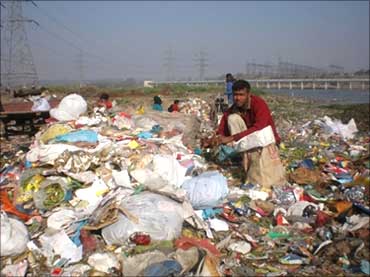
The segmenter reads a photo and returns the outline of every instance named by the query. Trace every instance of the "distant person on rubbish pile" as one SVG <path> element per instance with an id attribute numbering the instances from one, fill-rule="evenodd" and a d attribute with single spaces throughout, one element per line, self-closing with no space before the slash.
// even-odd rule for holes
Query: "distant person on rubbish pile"
<path id="1" fill-rule="evenodd" d="M 234 104 L 223 114 L 217 132 L 217 136 L 213 138 L 216 145 L 223 144 L 232 144 L 235 148 L 241 139 L 246 143 L 237 151 L 242 153 L 243 159 L 243 165 L 246 175 L 246 183 L 258 184 L 266 188 L 271 188 L 271 186 L 280 186 L 286 184 L 285 171 L 280 160 L 279 153 L 277 146 L 280 142 L 280 138 L 276 130 L 268 105 L 261 97 L 251 94 L 251 88 L 249 82 L 242 80 L 236 80 L 232 87 Z M 247 143 L 248 135 L 254 134 L 253 139 Z M 264 136 L 264 140 L 260 140 L 258 134 L 262 134 L 263 131 Z M 251 141 L 253 145 L 264 145 L 250 149 Z M 245 145 L 249 142 L 249 146 Z M 267 145 L 263 144 L 270 143 Z"/>
<path id="2" fill-rule="evenodd" d="M 180 111 L 179 104 L 179 100 L 174 100 L 174 103 L 169 106 L 168 111 L 169 112 L 178 112 Z"/>
<path id="3" fill-rule="evenodd" d="M 162 101 L 160 97 L 158 96 L 154 96 L 154 99 L 153 97 L 154 104 L 152 105 L 152 109 L 158 111 L 163 111 L 162 105 Z"/>
<path id="4" fill-rule="evenodd" d="M 102 93 L 99 98 L 97 105 L 100 107 L 105 107 L 107 109 L 111 109 L 112 107 L 112 103 L 109 99 L 109 95 L 106 93 Z"/>
<path id="5" fill-rule="evenodd" d="M 227 73 L 226 75 L 225 86 L 225 95 L 227 99 L 228 106 L 230 107 L 233 103 L 233 94 L 232 87 L 235 80 L 232 74 L 231 73 Z"/>

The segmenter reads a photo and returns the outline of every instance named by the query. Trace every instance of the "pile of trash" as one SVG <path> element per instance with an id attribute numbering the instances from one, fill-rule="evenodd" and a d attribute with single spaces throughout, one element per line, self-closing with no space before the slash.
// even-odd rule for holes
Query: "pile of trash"
<path id="1" fill-rule="evenodd" d="M 311 275 L 318 273 L 332 274 L 370 274 L 369 269 L 369 137 L 357 135 L 354 122 L 344 126 L 327 118 L 283 130 L 285 145 L 281 145 L 281 154 L 287 170 L 288 180 L 285 186 L 267 190 L 256 184 L 246 184 L 230 175 L 227 168 L 206 160 L 200 145 L 202 133 L 210 134 L 209 106 L 202 100 L 190 99 L 182 113 L 149 112 L 129 114 L 124 111 L 111 112 L 96 108 L 88 115 L 86 101 L 80 95 L 68 95 L 63 101 L 71 101 L 67 110 L 62 104 L 51 112 L 55 120 L 37 133 L 29 149 L 1 169 L 0 181 L 1 195 L 1 274 L 8 276 L 42 275 L 63 276 L 169 276 L 177 275 L 198 276 L 283 276 L 288 274 Z"/>

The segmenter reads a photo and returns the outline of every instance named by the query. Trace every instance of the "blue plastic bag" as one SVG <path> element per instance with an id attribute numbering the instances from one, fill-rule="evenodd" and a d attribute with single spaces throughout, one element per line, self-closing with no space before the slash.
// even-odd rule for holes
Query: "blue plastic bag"
<path id="1" fill-rule="evenodd" d="M 139 138 L 146 139 L 150 138 L 154 135 L 150 132 L 145 131 L 141 132 L 137 135 Z"/>
<path id="2" fill-rule="evenodd" d="M 234 148 L 226 145 L 221 145 L 219 146 L 218 159 L 221 163 L 222 162 L 226 160 L 234 157 L 238 155 Z"/>
<path id="3" fill-rule="evenodd" d="M 177 261 L 173 260 L 168 260 L 161 262 L 152 264 L 147 267 L 143 272 L 143 276 L 175 276 L 179 274 L 182 270 L 182 267 Z"/>
<path id="4" fill-rule="evenodd" d="M 80 131 L 76 131 L 61 135 L 59 135 L 56 137 L 55 137 L 54 141 L 59 142 L 85 142 L 96 143 L 98 139 L 98 135 L 95 131 L 89 130 L 78 130 Z"/>

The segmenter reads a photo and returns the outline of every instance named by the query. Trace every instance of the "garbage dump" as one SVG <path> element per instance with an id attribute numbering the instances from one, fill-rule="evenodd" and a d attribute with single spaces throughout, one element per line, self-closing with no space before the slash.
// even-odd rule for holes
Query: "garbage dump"
<path id="1" fill-rule="evenodd" d="M 335 275 L 369 275 L 369 189 L 370 185 L 369 136 L 358 131 L 353 119 L 347 124 L 327 116 L 293 124 L 277 124 L 283 143 L 279 146 L 288 181 L 284 186 L 262 187 L 258 184 L 244 182 L 240 156 L 240 145 L 233 149 L 225 147 L 208 148 L 202 147 L 201 141 L 211 135 L 215 127 L 210 117 L 211 108 L 207 102 L 198 98 L 190 98 L 179 113 L 145 111 L 131 112 L 119 107 L 109 111 L 103 108 L 88 110 L 86 102 L 79 94 L 65 96 L 58 108 L 51 112 L 55 119 L 51 121 L 37 133 L 29 148 L 20 149 L 11 159 L 6 159 L 8 152 L 3 153 L 0 179 L 1 197 L 1 274 L 5 276 L 165 276 L 236 276 Z"/>

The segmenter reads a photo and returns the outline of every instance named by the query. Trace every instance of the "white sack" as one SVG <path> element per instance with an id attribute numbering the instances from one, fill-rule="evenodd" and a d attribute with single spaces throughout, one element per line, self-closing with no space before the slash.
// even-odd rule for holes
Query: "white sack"
<path id="1" fill-rule="evenodd" d="M 113 224 L 102 229 L 102 235 L 105 241 L 109 245 L 122 245 L 134 232 L 145 232 L 149 234 L 152 240 L 171 240 L 177 238 L 181 233 L 184 216 L 184 211 L 182 205 L 164 196 L 149 192 L 143 192 L 137 195 L 133 195 L 126 198 L 121 201 L 121 207 L 125 209 L 134 216 L 138 218 L 138 222 L 137 224 L 126 217 L 125 215 L 119 214 L 119 220 Z"/>
<path id="2" fill-rule="evenodd" d="M 206 172 L 198 176 L 185 181 L 181 187 L 187 192 L 187 195 L 194 209 L 202 209 L 215 207 L 222 203 L 223 199 L 228 195 L 227 181 L 225 177 L 217 171 L 212 171 Z"/>
<path id="3" fill-rule="evenodd" d="M 50 110 L 50 115 L 56 119 L 60 121 L 64 121 L 77 120 L 81 114 L 85 113 L 87 110 L 87 104 L 83 97 L 77 94 L 70 94 L 62 99 L 57 108 L 54 108 Z"/>
<path id="4" fill-rule="evenodd" d="M 234 147 L 235 151 L 239 152 L 243 152 L 254 148 L 260 147 L 264 147 L 268 145 L 276 142 L 275 139 L 271 126 L 270 125 L 260 130 L 254 132 L 244 137 L 235 143 Z"/>
<path id="5" fill-rule="evenodd" d="M 1 230 L 0 234 L 1 238 L 0 251 L 0 256 L 13 256 L 18 255 L 22 253 L 26 250 L 27 246 L 28 239 L 28 232 L 26 226 L 20 221 L 16 219 L 9 218 L 5 212 L 1 212 L 1 217 L 0 224 Z"/>

